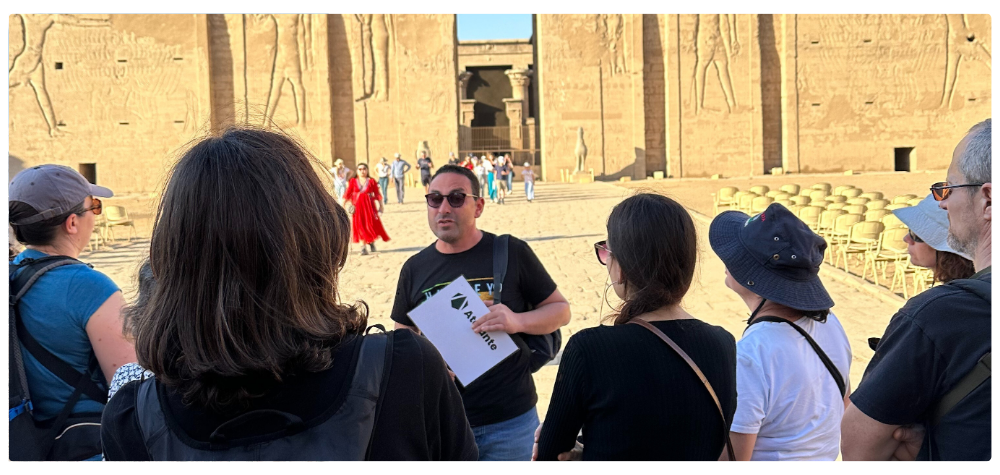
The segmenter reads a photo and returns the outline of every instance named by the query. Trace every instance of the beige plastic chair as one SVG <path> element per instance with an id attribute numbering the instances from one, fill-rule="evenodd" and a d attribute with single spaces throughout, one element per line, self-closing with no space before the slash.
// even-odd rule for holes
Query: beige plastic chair
<path id="1" fill-rule="evenodd" d="M 766 195 L 770 190 L 769 186 L 763 185 L 755 185 L 750 188 L 750 191 L 759 195 Z"/>
<path id="2" fill-rule="evenodd" d="M 801 188 L 797 195 L 802 196 L 806 196 L 807 198 L 814 189 L 812 188 Z"/>
<path id="3" fill-rule="evenodd" d="M 892 204 L 886 205 L 884 209 L 891 210 L 889 211 L 902 208 L 909 207 L 909 205 L 905 203 L 901 203 L 899 204 Z"/>
<path id="4" fill-rule="evenodd" d="M 923 200 L 920 198 L 915 198 L 908 201 L 907 202 L 908 205 L 912 206 L 916 206 Z"/>
<path id="5" fill-rule="evenodd" d="M 883 281 L 887 280 L 886 271 L 889 262 L 893 262 L 895 270 L 901 269 L 899 262 L 905 259 L 908 255 L 908 246 L 902 238 L 908 234 L 908 229 L 898 227 L 881 231 L 877 245 L 865 254 L 865 263 L 863 268 L 861 278 L 865 278 L 869 264 L 871 264 L 873 280 L 876 285 L 879 285 L 878 273 L 875 268 L 880 267 L 882 277 Z"/>
<path id="6" fill-rule="evenodd" d="M 870 201 L 868 198 L 854 197 L 846 200 L 846 203 L 850 204 L 854 204 L 865 205 Z"/>
<path id="7" fill-rule="evenodd" d="M 827 236 L 832 232 L 836 221 L 836 218 L 847 213 L 839 209 L 828 209 L 821 213 L 817 232 L 822 236 Z"/>
<path id="8" fill-rule="evenodd" d="M 864 217 L 858 214 L 847 214 L 846 212 L 836 218 L 834 224 L 833 229 L 824 236 L 828 244 L 825 256 L 829 252 L 829 262 L 833 263 L 834 255 L 833 247 L 842 245 L 848 238 L 853 225 L 863 221 Z"/>
<path id="9" fill-rule="evenodd" d="M 848 204 L 841 208 L 847 212 L 847 213 L 852 214 L 856 214 L 863 215 L 867 212 L 867 208 L 865 205 L 853 204 Z"/>
<path id="10" fill-rule="evenodd" d="M 808 206 L 812 201 L 810 197 L 798 195 L 799 196 L 794 196 L 789 199 L 796 205 L 803 206 Z"/>
<path id="11" fill-rule="evenodd" d="M 797 215 L 800 210 L 806 207 L 806 206 L 794 204 L 791 206 L 786 208 L 791 212 L 791 213 Z"/>
<path id="12" fill-rule="evenodd" d="M 818 229 L 821 213 L 827 210 L 824 208 L 817 206 L 807 206 L 798 211 L 797 216 L 814 231 Z"/>
<path id="13" fill-rule="evenodd" d="M 864 191 L 858 188 L 852 188 L 845 190 L 840 194 L 850 199 L 851 198 L 855 198 L 860 196 L 863 192 Z"/>
<path id="14" fill-rule="evenodd" d="M 751 205 L 751 214 L 755 214 L 763 212 L 769 205 L 775 201 L 773 198 L 765 196 L 760 196 L 753 199 Z"/>
<path id="15" fill-rule="evenodd" d="M 819 201 L 823 200 L 830 195 L 829 191 L 818 189 L 813 189 L 809 195 L 811 201 Z"/>
<path id="16" fill-rule="evenodd" d="M 811 188 L 814 190 L 822 190 L 827 192 L 827 194 L 830 194 L 832 187 L 830 183 L 823 182 L 819 182 L 812 185 Z"/>
<path id="17" fill-rule="evenodd" d="M 755 198 L 760 197 L 757 194 L 750 192 L 740 197 L 740 200 L 737 208 L 741 211 L 749 214 L 751 209 L 752 203 Z"/>
<path id="18" fill-rule="evenodd" d="M 882 222 L 863 221 L 853 225 L 850 229 L 848 237 L 838 248 L 838 253 L 834 265 L 836 268 L 842 256 L 844 260 L 844 270 L 849 272 L 849 255 L 858 255 L 862 260 L 865 254 L 877 245 L 880 235 L 884 229 Z"/>
<path id="19" fill-rule="evenodd" d="M 884 197 L 882 192 L 875 191 L 871 191 L 873 192 L 866 192 L 858 196 L 868 198 L 871 200 L 880 200 L 884 198 Z"/>
<path id="20" fill-rule="evenodd" d="M 778 191 L 777 193 L 772 196 L 776 201 L 784 199 L 785 200 L 789 200 L 792 196 L 796 196 L 785 191 Z"/>
<path id="21" fill-rule="evenodd" d="M 790 208 L 795 205 L 794 204 L 793 202 L 787 199 L 783 199 L 785 200 L 775 200 L 774 203 L 776 203 L 780 204 L 786 208 Z"/>
<path id="22" fill-rule="evenodd" d="M 841 185 L 834 188 L 833 193 L 835 195 L 841 195 L 843 191 L 850 189 L 855 187 L 852 185 Z"/>
<path id="23" fill-rule="evenodd" d="M 874 199 L 865 204 L 869 210 L 878 209 L 884 209 L 891 203 L 887 200 L 883 199 Z"/>
<path id="24" fill-rule="evenodd" d="M 770 190 L 763 195 L 765 196 L 773 198 L 774 198 L 778 195 L 784 193 L 783 191 L 779 190 Z"/>
<path id="25" fill-rule="evenodd" d="M 890 210 L 889 214 L 884 215 L 881 219 L 881 221 L 885 227 L 885 229 L 889 229 L 897 227 L 906 227 L 904 223 L 894 214 Z"/>
<path id="26" fill-rule="evenodd" d="M 881 209 L 869 209 L 865 214 L 865 221 L 882 221 L 882 218 L 893 213 L 889 210 Z"/>
<path id="27" fill-rule="evenodd" d="M 843 209 L 846 205 L 846 203 L 829 203 L 825 206 L 827 210 L 839 210 Z"/>
<path id="28" fill-rule="evenodd" d="M 824 199 L 825 201 L 833 203 L 843 203 L 847 201 L 847 198 L 841 195 L 835 195 L 826 196 Z"/>
<path id="29" fill-rule="evenodd" d="M 730 186 L 725 186 L 727 187 L 720 188 L 718 192 L 712 194 L 715 215 L 719 213 L 719 208 L 724 207 L 728 209 L 732 207 L 734 194 L 740 190 L 736 187 Z"/>
<path id="30" fill-rule="evenodd" d="M 892 203 L 895 204 L 906 203 L 911 200 L 918 197 L 913 194 L 901 194 L 903 195 L 898 195 L 892 199 Z"/>
<path id="31" fill-rule="evenodd" d="M 791 195 L 795 195 L 799 194 L 801 187 L 797 184 L 785 184 L 780 187 L 780 190 L 787 192 Z"/>
<path id="32" fill-rule="evenodd" d="M 113 231 L 113 227 L 126 226 L 131 229 L 127 235 L 127 242 L 131 241 L 132 236 L 138 237 L 133 220 L 129 218 L 127 210 L 123 206 L 107 205 L 103 209 L 103 213 L 106 217 L 106 221 L 105 228 L 110 236 L 112 241 L 116 240 Z"/>

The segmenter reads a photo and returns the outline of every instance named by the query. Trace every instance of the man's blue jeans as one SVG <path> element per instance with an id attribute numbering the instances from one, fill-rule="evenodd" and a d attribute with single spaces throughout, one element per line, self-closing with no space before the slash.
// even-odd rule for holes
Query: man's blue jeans
<path id="1" fill-rule="evenodd" d="M 387 192 L 389 184 L 389 177 L 379 177 L 378 180 L 378 184 L 380 188 L 380 191 L 383 197 L 385 204 L 388 204 L 388 197 Z"/>
<path id="2" fill-rule="evenodd" d="M 478 447 L 480 461 L 530 461 L 534 439 L 534 433 L 538 426 L 539 422 L 536 409 L 532 408 L 528 412 L 509 420 L 472 428 L 476 443 Z"/>

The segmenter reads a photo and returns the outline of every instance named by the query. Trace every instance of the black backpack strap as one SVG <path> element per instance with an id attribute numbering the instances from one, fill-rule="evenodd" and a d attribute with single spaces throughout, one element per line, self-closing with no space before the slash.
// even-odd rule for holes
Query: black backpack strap
<path id="1" fill-rule="evenodd" d="M 495 236 L 493 248 L 493 266 L 494 284 L 493 301 L 494 305 L 501 303 L 501 296 L 503 288 L 503 282 L 507 273 L 508 261 L 509 234 Z"/>
<path id="2" fill-rule="evenodd" d="M 786 323 L 790 325 L 799 333 L 804 337 L 813 349 L 831 374 L 837 385 L 842 397 L 846 396 L 846 385 L 840 372 L 814 339 L 804 330 L 793 322 L 781 318 L 769 316 L 762 316 L 757 318 L 750 324 L 752 325 L 762 321 L 781 323 Z"/>
<path id="3" fill-rule="evenodd" d="M 17 339 L 33 357 L 49 371 L 54 374 L 67 384 L 75 388 L 93 400 L 103 404 L 107 403 L 107 393 L 91 380 L 89 374 L 79 372 L 43 347 L 27 330 L 20 316 L 18 303 L 35 282 L 46 272 L 60 266 L 74 264 L 84 264 L 77 260 L 66 256 L 47 256 L 47 257 L 16 264 L 24 269 L 14 277 L 10 284 L 12 315 Z M 16 269 L 11 271 L 12 277 Z M 21 361 L 23 371 L 23 357 Z"/>
<path id="4" fill-rule="evenodd" d="M 371 454 L 373 447 L 374 435 L 382 408 L 391 370 L 394 332 L 384 332 L 384 328 L 382 333 L 385 333 L 385 353 L 383 366 L 381 370 L 382 374 L 378 397 L 376 404 L 375 415 L 372 421 L 372 430 L 369 438 L 364 460 L 371 460 Z"/>

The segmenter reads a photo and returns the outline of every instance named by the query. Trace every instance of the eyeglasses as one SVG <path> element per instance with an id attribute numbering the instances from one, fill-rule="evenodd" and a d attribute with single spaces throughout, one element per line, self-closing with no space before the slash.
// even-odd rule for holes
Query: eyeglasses
<path id="1" fill-rule="evenodd" d="M 914 234 L 912 230 L 909 230 L 908 233 L 910 239 L 916 243 L 924 243 L 924 242 L 921 238 Z"/>
<path id="2" fill-rule="evenodd" d="M 948 182 L 939 182 L 932 185 L 930 188 L 932 195 L 936 201 L 943 201 L 949 197 L 953 188 L 970 187 L 976 187 L 983 186 L 985 183 L 973 183 L 953 185 L 949 185 Z"/>
<path id="3" fill-rule="evenodd" d="M 94 215 L 101 215 L 102 211 L 102 201 L 96 198 L 92 198 L 92 205 L 90 208 L 86 208 L 79 214 L 82 214 L 88 211 L 93 211 Z"/>
<path id="4" fill-rule="evenodd" d="M 452 208 L 458 208 L 464 205 L 466 197 L 480 198 L 480 196 L 468 194 L 461 192 L 454 192 L 444 195 L 435 192 L 424 195 L 428 206 L 435 209 L 441 207 L 446 197 L 449 204 Z"/>
<path id="5" fill-rule="evenodd" d="M 595 250 L 596 255 L 598 260 L 601 264 L 606 266 L 609 256 L 613 253 L 608 249 L 606 240 L 602 240 L 594 244 Z"/>

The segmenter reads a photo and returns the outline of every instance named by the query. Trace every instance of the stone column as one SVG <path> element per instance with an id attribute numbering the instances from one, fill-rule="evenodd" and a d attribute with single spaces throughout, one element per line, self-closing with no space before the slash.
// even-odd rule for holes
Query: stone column
<path id="1" fill-rule="evenodd" d="M 509 122 L 511 147 L 514 149 L 524 149 L 524 143 L 522 129 L 524 122 L 525 111 L 527 107 L 528 88 L 532 71 L 527 69 L 511 69 L 504 72 L 510 79 L 513 93 L 513 97 L 508 99 L 504 99 L 505 106 Z"/>
<path id="2" fill-rule="evenodd" d="M 513 99 L 523 100 L 527 100 L 528 94 L 528 87 L 530 84 L 530 76 L 532 75 L 532 71 L 528 69 L 511 69 L 504 72 L 510 79 L 513 91 Z"/>
<path id="3" fill-rule="evenodd" d="M 467 127 L 471 127 L 474 116 L 474 107 L 477 100 L 471 99 L 464 99 L 460 101 L 460 109 L 461 125 Z"/>
<path id="4" fill-rule="evenodd" d="M 467 88 L 470 78 L 474 75 L 471 72 L 464 70 L 458 74 L 459 97 L 459 101 L 467 99 Z"/>

